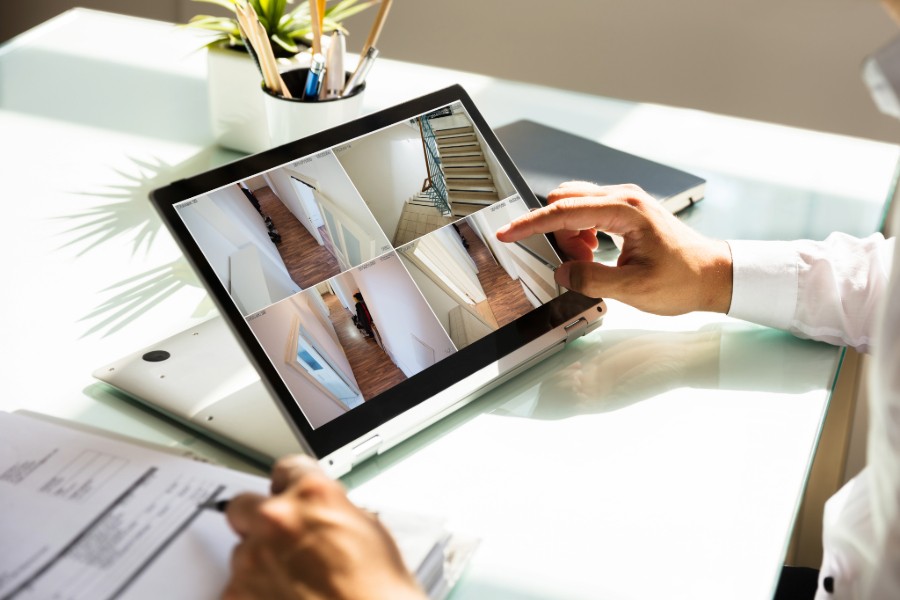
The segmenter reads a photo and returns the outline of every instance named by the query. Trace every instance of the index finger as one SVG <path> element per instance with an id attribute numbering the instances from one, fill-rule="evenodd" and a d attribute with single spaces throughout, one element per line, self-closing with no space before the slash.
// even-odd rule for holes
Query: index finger
<path id="1" fill-rule="evenodd" d="M 225 514 L 228 521 L 233 530 L 242 537 L 246 536 L 248 532 L 252 529 L 254 522 L 258 521 L 259 508 L 267 498 L 259 494 L 245 493 L 233 497 L 228 503 Z"/>
<path id="2" fill-rule="evenodd" d="M 318 463 L 308 456 L 302 455 L 290 455 L 282 458 L 277 461 L 272 470 L 271 481 L 271 490 L 274 495 L 282 492 L 307 475 L 313 472 L 321 472 L 321 468 Z"/>
<path id="3" fill-rule="evenodd" d="M 645 193 L 640 187 L 633 184 L 623 184 L 601 185 L 585 181 L 568 181 L 562 183 L 547 195 L 548 205 L 566 198 L 587 197 L 605 198 L 604 197 L 632 196 L 638 193 Z"/>
<path id="4" fill-rule="evenodd" d="M 571 230 L 575 231 L 595 228 L 609 233 L 624 234 L 638 223 L 639 216 L 631 206 L 606 198 L 582 198 L 560 200 L 548 206 L 537 209 L 514 220 L 496 231 L 496 235 L 499 240 L 505 242 L 514 242 L 538 233 L 547 233 L 564 230 Z"/>

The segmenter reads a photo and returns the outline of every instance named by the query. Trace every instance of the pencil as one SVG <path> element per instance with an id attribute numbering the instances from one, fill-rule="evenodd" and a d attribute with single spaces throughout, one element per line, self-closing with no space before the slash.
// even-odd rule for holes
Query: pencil
<path id="1" fill-rule="evenodd" d="M 258 39 L 257 30 L 250 15 L 245 7 L 239 3 L 235 3 L 235 9 L 240 29 L 251 46 L 267 88 L 274 90 L 274 82 L 272 78 L 271 73 L 260 52 L 260 44 Z"/>
<path id="2" fill-rule="evenodd" d="M 292 98 L 291 94 L 280 75 L 274 55 L 268 36 L 253 7 L 249 2 L 243 6 L 239 2 L 235 5 L 239 15 L 243 15 L 246 22 L 247 34 L 251 36 L 251 41 L 254 45 L 264 73 L 264 78 L 266 85 L 273 93 L 281 95 L 286 98 Z"/>
<path id="3" fill-rule="evenodd" d="M 376 46 L 393 0 L 381 0 L 379 10 L 371 29 L 367 40 L 360 53 L 361 60 L 366 54 L 369 48 Z"/>
<path id="4" fill-rule="evenodd" d="M 321 54 L 322 18 L 324 17 L 320 13 L 320 5 L 319 0 L 308 0 L 308 2 L 310 13 L 310 20 L 313 32 L 313 37 L 312 41 L 313 45 L 313 55 L 317 54 Z"/>

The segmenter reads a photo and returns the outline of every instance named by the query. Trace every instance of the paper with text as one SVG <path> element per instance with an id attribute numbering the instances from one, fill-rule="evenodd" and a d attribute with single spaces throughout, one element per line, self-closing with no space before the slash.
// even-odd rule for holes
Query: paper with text
<path id="1" fill-rule="evenodd" d="M 0 600 L 17 600 L 53 598 L 61 600 L 128 598 L 189 598 L 197 600 L 219 598 L 228 579 L 230 555 L 238 540 L 223 515 L 200 505 L 245 491 L 268 494 L 269 480 L 92 433 L 88 433 L 35 418 L 0 412 Z M 380 511 L 380 518 L 396 540 L 406 564 L 433 600 L 445 598 L 478 543 L 460 537 L 454 547 L 441 519 Z"/>
<path id="2" fill-rule="evenodd" d="M 199 507 L 202 503 L 246 490 L 266 493 L 269 482 L 260 478 L 25 417 L 0 413 L 0 598 L 59 598 L 172 597 L 218 597 L 227 579 L 228 560 L 236 539 L 222 515 Z"/>

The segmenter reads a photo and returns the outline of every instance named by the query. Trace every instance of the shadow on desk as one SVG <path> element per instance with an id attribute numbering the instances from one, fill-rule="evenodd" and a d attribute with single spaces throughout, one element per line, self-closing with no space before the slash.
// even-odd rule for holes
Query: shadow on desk
<path id="1" fill-rule="evenodd" d="M 540 367 L 537 397 L 515 399 L 496 409 L 495 414 L 540 419 L 563 419 L 579 415 L 619 410 L 646 399 L 661 396 L 672 390 L 684 388 L 771 392 L 797 394 L 830 387 L 834 348 L 823 344 L 799 339 L 785 332 L 739 323 L 722 323 L 691 332 L 667 332 L 632 330 L 600 331 L 593 340 L 576 344 L 561 356 Z"/>
<path id="2" fill-rule="evenodd" d="M 98 200 L 91 208 L 76 203 L 71 214 L 58 217 L 65 228 L 55 235 L 61 249 L 68 249 L 80 256 L 94 252 L 128 253 L 141 266 L 164 227 L 149 201 L 150 192 L 171 182 L 203 171 L 233 157 L 215 147 L 203 148 L 188 159 L 176 164 L 152 157 L 148 158 L 127 157 L 126 165 L 116 169 L 116 181 L 95 182 L 84 189 L 68 190 L 68 194 Z M 110 281 L 108 287 L 97 292 L 106 298 L 93 310 L 80 320 L 89 324 L 84 335 L 108 335 L 122 329 L 132 320 L 185 287 L 201 288 L 196 276 L 183 257 L 174 261 L 136 270 L 130 277 L 119 281 Z M 212 304 L 207 298 L 195 308 L 194 316 L 204 316 L 213 313 Z"/>
<path id="3" fill-rule="evenodd" d="M 384 454 L 373 458 L 343 479 L 351 489 L 482 415 L 517 418 L 556 420 L 621 410 L 647 399 L 660 397 L 671 391 L 684 388 L 771 392 L 800 395 L 812 390 L 830 388 L 836 363 L 835 349 L 829 345 L 799 339 L 785 332 L 738 322 L 727 322 L 688 332 L 670 332 L 635 330 L 600 330 L 576 341 L 566 349 L 516 377 Z"/>

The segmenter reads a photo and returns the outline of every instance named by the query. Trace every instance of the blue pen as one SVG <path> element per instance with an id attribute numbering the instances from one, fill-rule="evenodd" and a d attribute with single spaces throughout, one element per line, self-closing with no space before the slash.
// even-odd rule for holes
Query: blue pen
<path id="1" fill-rule="evenodd" d="M 304 99 L 318 99 L 319 94 L 322 83 L 325 66 L 325 60 L 322 54 L 318 53 L 313 56 L 306 81 L 304 91 Z"/>

